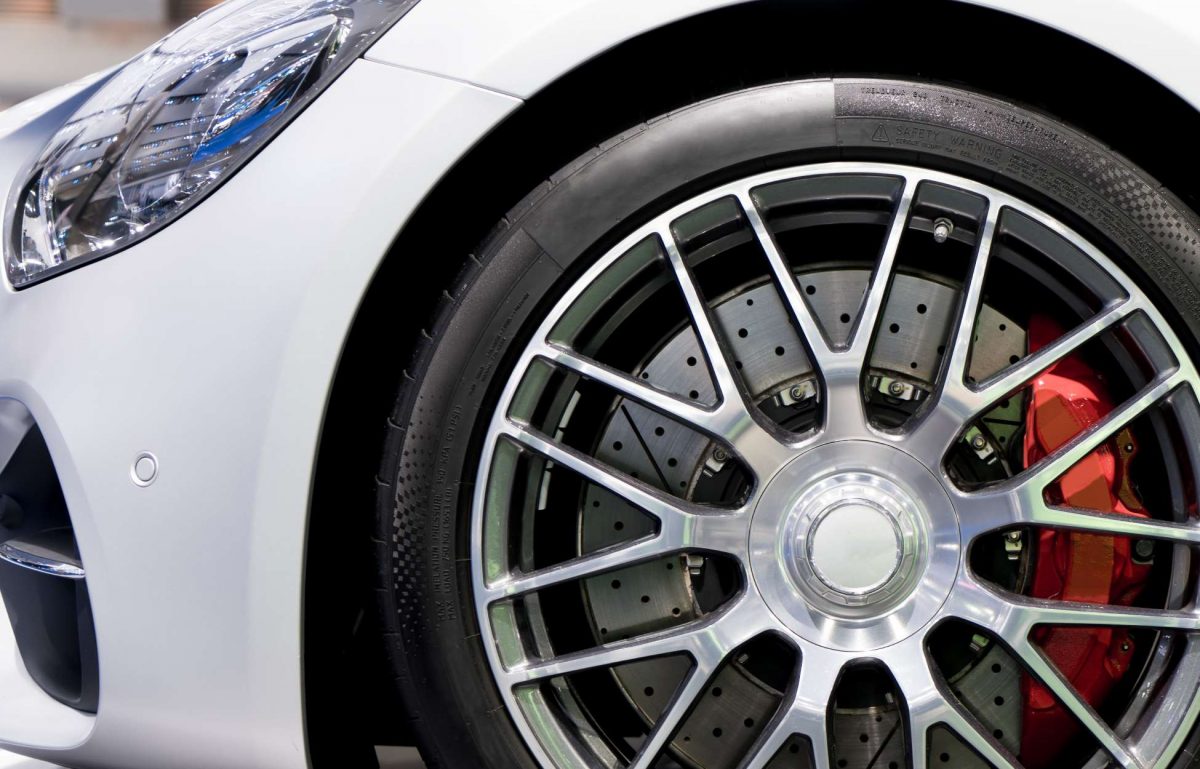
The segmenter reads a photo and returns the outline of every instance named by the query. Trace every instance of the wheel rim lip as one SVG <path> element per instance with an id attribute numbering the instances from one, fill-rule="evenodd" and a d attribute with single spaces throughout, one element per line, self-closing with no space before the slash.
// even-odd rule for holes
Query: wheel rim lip
<path id="1" fill-rule="evenodd" d="M 834 162 L 774 170 L 726 184 L 694 197 L 646 221 L 605 254 L 579 276 L 535 331 L 534 339 L 548 339 L 557 321 L 583 290 L 620 257 L 679 217 L 719 199 L 773 183 L 817 176 L 888 174 L 903 178 L 909 183 L 934 182 L 985 196 L 993 207 L 1016 209 L 1036 223 L 1073 244 L 1133 296 L 1144 296 L 1144 291 L 1105 254 L 1063 222 L 1010 193 L 964 177 L 902 164 L 867 162 Z M 540 733 L 533 726 L 515 691 L 505 685 L 503 671 L 510 669 L 499 650 L 505 646 L 492 627 L 491 606 L 496 580 L 488 578 L 482 511 L 486 508 L 489 468 L 521 376 L 512 376 L 503 390 L 499 407 L 495 410 L 481 454 L 472 506 L 471 536 L 472 576 L 478 622 L 483 632 L 485 652 L 508 710 L 535 758 L 551 766 L 578 759 L 574 747 Z M 1133 744 L 1132 749 L 1147 766 L 1171 759 L 1180 748 L 1200 714 L 1200 697 L 1192 695 L 1185 706 L 1174 705 L 1165 709 L 1178 717 L 1178 726 L 1165 738 Z M 1170 324 L 1156 306 L 1147 301 L 1140 306 L 1170 350 L 1185 350 Z M 871 652 L 882 662 L 894 661 L 909 644 L 903 642 Z M 513 371 L 524 372 L 539 355 L 527 345 Z M 1191 383 L 1197 378 L 1191 361 L 1181 352 L 1177 365 Z M 886 443 L 895 436 L 873 429 L 868 439 Z M 964 560 L 970 541 L 960 548 L 960 577 L 966 568 Z M 1192 633 L 1188 649 L 1200 656 L 1200 644 Z M 812 642 L 798 636 L 793 639 L 804 653 Z M 817 442 L 809 440 L 795 444 L 796 451 L 806 450 Z M 833 652 L 845 662 L 862 657 Z M 939 613 L 926 627 L 943 619 Z M 1174 689 L 1164 688 L 1163 699 Z M 949 483 L 939 468 L 939 479 Z M 963 492 L 953 490 L 952 497 Z"/>

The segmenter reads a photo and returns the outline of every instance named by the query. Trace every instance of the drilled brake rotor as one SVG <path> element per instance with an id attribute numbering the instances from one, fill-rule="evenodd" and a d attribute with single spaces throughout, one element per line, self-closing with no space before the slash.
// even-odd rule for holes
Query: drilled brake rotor
<path id="1" fill-rule="evenodd" d="M 766 408 L 791 409 L 799 420 L 814 411 L 815 385 L 813 369 L 773 285 L 758 283 L 725 297 L 715 305 L 715 316 L 752 396 Z M 911 399 L 928 391 L 940 365 L 942 345 L 957 310 L 959 289 L 921 276 L 898 274 L 893 282 L 872 357 L 870 385 Z M 701 613 L 696 591 L 707 566 L 702 558 L 672 557 L 627 568 L 585 581 L 583 589 L 597 641 L 604 643 L 692 621 Z M 723 469 L 724 453 L 707 438 L 627 399 L 613 411 L 596 449 L 596 457 L 647 482 L 685 496 Z M 698 769 L 717 769 L 736 765 L 757 734 L 754 728 L 775 711 L 782 693 L 753 674 L 743 658 L 724 668 L 676 735 L 672 747 L 677 759 Z M 832 725 L 838 766 L 847 769 L 905 766 L 905 745 L 899 735 L 900 712 L 895 702 L 835 711 Z M 1019 743 L 1020 703 L 1016 665 L 1000 649 L 991 649 L 954 683 L 966 702 L 978 705 L 1003 731 L 1003 741 L 1013 749 Z M 688 325 L 663 344 L 636 374 L 661 389 L 710 403 L 717 397 L 694 332 Z M 828 337 L 836 344 L 847 339 L 870 276 L 865 269 L 843 269 L 806 273 L 799 280 Z M 654 522 L 599 486 L 591 486 L 586 496 L 580 534 L 582 553 L 653 533 Z M 677 658 L 628 663 L 612 671 L 622 691 L 648 725 L 655 721 L 688 670 L 687 661 Z M 1026 332 L 986 304 L 980 310 L 970 376 L 982 380 L 1026 353 Z M 955 767 L 985 766 L 948 731 L 934 734 L 935 754 L 954 755 Z M 991 441 L 1010 441 L 1016 428 L 1001 421 L 991 426 Z"/>

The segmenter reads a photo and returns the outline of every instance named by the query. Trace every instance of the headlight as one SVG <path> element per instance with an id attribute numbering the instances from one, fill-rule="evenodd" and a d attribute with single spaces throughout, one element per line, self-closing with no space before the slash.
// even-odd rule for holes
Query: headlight
<path id="1" fill-rule="evenodd" d="M 127 65 L 84 104 L 47 146 L 36 167 L 36 176 L 18 196 L 18 217 L 5 262 L 12 285 L 21 287 L 128 246 L 170 223 L 227 179 L 418 0 L 231 0 L 176 31 Z"/>

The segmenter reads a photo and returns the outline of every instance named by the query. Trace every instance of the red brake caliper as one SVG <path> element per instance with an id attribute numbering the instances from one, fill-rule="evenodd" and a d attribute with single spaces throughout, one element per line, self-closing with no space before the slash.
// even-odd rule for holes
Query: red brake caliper
<path id="1" fill-rule="evenodd" d="M 1032 544 L 1036 549 L 1036 567 L 1032 578 L 1031 595 L 1038 598 L 1069 601 L 1129 605 L 1141 591 L 1149 574 L 1149 566 L 1134 563 L 1130 538 L 1041 529 Z M 1050 368 L 1033 382 L 1031 402 L 1027 415 L 1024 455 L 1026 468 L 1065 443 L 1114 409 L 1101 377 L 1074 355 Z M 1126 630 L 1095 627 L 1038 627 L 1033 639 L 1085 700 L 1098 707 L 1128 669 L 1135 645 Z M 1137 444 L 1126 432 L 1081 460 L 1048 490 L 1051 500 L 1079 508 L 1123 515 L 1147 517 L 1125 474 Z M 1080 733 L 1079 725 L 1044 686 L 1025 675 L 1022 680 L 1023 708 L 1022 763 L 1030 769 L 1053 766 L 1061 750 Z M 1034 316 L 1027 331 L 1031 353 L 1062 336 L 1062 330 L 1049 318 Z"/>

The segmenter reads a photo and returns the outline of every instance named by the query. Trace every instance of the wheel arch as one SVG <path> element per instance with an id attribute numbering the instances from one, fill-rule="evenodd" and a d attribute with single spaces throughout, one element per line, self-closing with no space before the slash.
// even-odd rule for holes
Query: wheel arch
<path id="1" fill-rule="evenodd" d="M 380 480 L 374 476 L 395 396 L 420 335 L 475 247 L 518 201 L 579 155 L 633 125 L 704 98 L 751 86 L 784 80 L 862 74 L 930 80 L 961 86 L 1030 105 L 1088 132 L 1148 171 L 1194 210 L 1200 210 L 1200 183 L 1174 150 L 1200 131 L 1200 113 L 1165 86 L 1113 54 L 1034 21 L 955 0 L 923 3 L 919 14 L 872 0 L 760 0 L 700 14 L 645 33 L 587 61 L 543 89 L 459 160 L 425 199 L 395 240 L 361 302 L 331 389 L 315 471 L 306 560 L 304 603 L 304 661 L 307 728 L 314 767 L 345 759 L 349 740 L 366 756 L 372 743 L 411 744 L 407 717 L 395 695 L 374 612 L 372 514 Z M 1154 122 L 1112 119 L 1114 111 L 1155 116 Z M 409 267 L 414 254 L 423 260 L 420 270 Z M 992 50 L 1012 56 L 979 55 Z"/>

